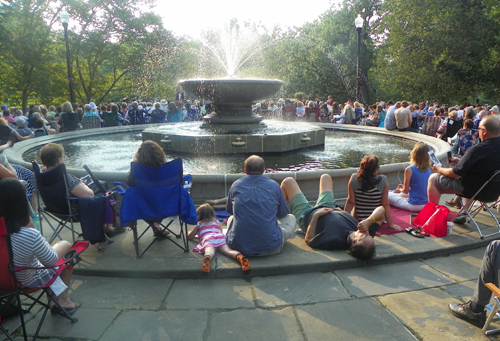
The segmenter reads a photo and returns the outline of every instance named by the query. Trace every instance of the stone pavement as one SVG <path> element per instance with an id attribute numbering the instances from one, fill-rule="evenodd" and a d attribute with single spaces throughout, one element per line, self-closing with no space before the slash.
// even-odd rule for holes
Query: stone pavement
<path id="1" fill-rule="evenodd" d="M 82 262 L 76 267 L 70 295 L 84 305 L 74 314 L 80 321 L 74 325 L 59 316 L 48 315 L 40 336 L 50 340 L 280 340 L 352 339 L 357 340 L 485 340 L 479 329 L 453 317 L 446 309 L 448 302 L 466 299 L 472 295 L 484 249 L 491 239 L 481 240 L 473 224 L 454 226 L 453 235 L 443 238 L 428 237 L 419 239 L 404 233 L 376 238 L 377 257 L 368 263 L 355 260 L 344 252 L 316 251 L 307 247 L 300 236 L 286 243 L 283 253 L 272 257 L 250 258 L 252 273 L 244 277 L 236 261 L 223 256 L 216 256 L 210 275 L 204 279 L 200 271 L 201 256 L 192 252 L 185 253 L 166 240 L 160 240 L 140 259 L 135 258 L 131 231 L 115 236 L 113 244 L 106 244 L 103 253 L 92 246 L 84 253 Z M 28 315 L 28 331 L 33 333 L 40 314 L 37 307 Z M 8 319 L 1 324 L 12 331 L 18 329 L 18 319 Z M 481 227 L 492 232 L 492 222 L 481 213 Z M 63 238 L 71 240 L 67 233 Z M 190 241 L 191 248 L 197 244 Z"/>
<path id="2" fill-rule="evenodd" d="M 473 224 L 456 225 L 451 236 L 440 238 L 428 237 L 420 239 L 405 233 L 390 235 L 384 235 L 375 238 L 377 250 L 375 258 L 368 262 L 357 260 L 342 251 L 328 251 L 314 250 L 305 244 L 302 236 L 297 236 L 286 243 L 282 254 L 271 257 L 250 258 L 252 269 L 251 276 L 268 276 L 316 272 L 323 272 L 427 258 L 446 255 L 486 246 L 492 238 L 481 240 Z M 94 245 L 83 253 L 83 260 L 75 269 L 75 274 L 91 276 L 108 276 L 150 278 L 194 279 L 204 277 L 200 271 L 202 259 L 201 255 L 193 252 L 184 253 L 172 243 L 166 240 L 159 240 L 138 260 L 135 256 L 132 231 L 112 237 L 114 244 L 103 243 L 104 252 L 100 252 Z M 233 259 L 217 254 L 209 278 L 244 278 L 239 266 Z M 478 220 L 482 222 L 483 233 L 490 233 L 494 230 L 493 221 L 484 214 L 480 214 Z M 141 248 L 152 239 L 152 234 L 149 230 L 140 243 Z M 190 240 L 190 249 L 194 248 L 197 243 Z M 63 235 L 66 240 L 71 240 L 70 233 Z M 444 195 L 442 201 L 447 200 L 452 197 Z M 144 227 L 145 223 L 140 220 L 139 227 Z M 46 223 L 43 228 L 48 231 Z"/>
<path id="3" fill-rule="evenodd" d="M 59 316 L 49 314 L 39 337 L 54 340 L 296 340 L 486 340 L 479 329 L 453 317 L 447 310 L 447 303 L 467 299 L 472 295 L 484 249 L 480 248 L 449 256 L 336 271 L 248 278 L 206 279 L 163 279 L 74 276 L 70 296 L 84 305 L 74 314 L 80 320 L 73 324 Z M 28 333 L 33 333 L 41 314 L 29 314 Z M 4 321 L 4 326 L 12 330 L 17 327 L 17 318 Z"/>

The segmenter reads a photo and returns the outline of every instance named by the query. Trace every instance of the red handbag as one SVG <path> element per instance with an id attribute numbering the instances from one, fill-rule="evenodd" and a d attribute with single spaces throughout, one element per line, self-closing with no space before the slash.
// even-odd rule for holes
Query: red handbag
<path id="1" fill-rule="evenodd" d="M 428 202 L 414 220 L 414 225 L 421 227 L 428 233 L 435 237 L 442 237 L 447 235 L 447 217 L 450 210 L 445 206 L 432 203 Z"/>

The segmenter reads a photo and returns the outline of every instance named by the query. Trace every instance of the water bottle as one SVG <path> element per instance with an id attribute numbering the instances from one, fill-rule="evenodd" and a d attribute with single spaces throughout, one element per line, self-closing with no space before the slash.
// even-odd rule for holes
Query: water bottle
<path id="1" fill-rule="evenodd" d="M 35 228 L 39 231 L 40 231 L 40 220 L 38 215 L 37 214 L 33 214 L 32 217 L 31 217 Z"/>
<path id="2" fill-rule="evenodd" d="M 190 192 L 190 190 L 192 183 L 191 183 L 187 181 L 185 181 L 184 184 L 184 189 L 186 189 L 189 194 Z"/>

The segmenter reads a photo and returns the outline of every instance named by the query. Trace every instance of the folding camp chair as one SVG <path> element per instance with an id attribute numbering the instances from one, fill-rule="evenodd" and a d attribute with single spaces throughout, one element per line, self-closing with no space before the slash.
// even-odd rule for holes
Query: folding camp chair
<path id="1" fill-rule="evenodd" d="M 139 259 L 153 244 L 161 236 L 155 237 L 142 253 L 139 252 L 139 239 L 152 227 L 151 223 L 138 237 L 137 226 L 137 219 L 160 221 L 168 217 L 179 216 L 180 231 L 177 235 L 169 228 L 175 219 L 171 219 L 166 225 L 160 224 L 163 230 L 167 230 L 177 238 L 182 238 L 182 242 L 178 243 L 168 236 L 165 237 L 187 253 L 189 250 L 187 236 L 187 224 L 197 224 L 197 218 L 196 211 L 188 191 L 183 186 L 183 168 L 181 159 L 176 159 L 159 167 L 151 167 L 132 162 L 130 173 L 134 180 L 134 186 L 128 187 L 124 192 L 120 213 L 122 225 L 129 225 L 133 231 L 136 255 Z"/>
<path id="2" fill-rule="evenodd" d="M 54 302 L 62 316 L 74 323 L 79 320 L 71 316 L 59 304 L 54 298 L 54 293 L 50 290 L 50 286 L 55 282 L 63 270 L 72 266 L 80 261 L 79 255 L 87 248 L 89 243 L 84 241 L 76 241 L 65 256 L 61 258 L 53 268 L 58 267 L 58 271 L 51 280 L 45 285 L 41 287 L 30 288 L 24 287 L 17 281 L 16 272 L 28 269 L 21 267 L 14 267 L 12 260 L 12 252 L 10 240 L 10 236 L 4 223 L 4 219 L 0 217 L 0 295 L 6 296 L 7 299 L 14 298 L 17 303 L 18 314 L 20 318 L 23 335 L 25 340 L 27 340 L 27 335 L 21 302 L 20 296 L 22 295 L 33 302 L 27 311 L 31 310 L 36 303 L 41 304 L 44 308 L 43 314 L 33 338 L 36 339 L 45 319 L 47 312 L 51 309 L 50 304 Z M 48 299 L 47 303 L 40 300 L 43 295 L 47 295 Z M 3 328 L 0 330 L 10 338 L 11 338 Z M 36 268 L 39 269 L 49 269 L 49 267 Z M 35 296 L 35 292 L 40 292 L 40 294 Z"/>
<path id="3" fill-rule="evenodd" d="M 62 240 L 60 233 L 64 228 L 71 230 L 74 243 L 75 239 L 74 234 L 81 238 L 81 233 L 77 232 L 74 227 L 74 223 L 79 221 L 79 213 L 75 209 L 75 198 L 71 199 L 68 189 L 66 176 L 67 172 L 64 164 L 62 163 L 48 171 L 42 173 L 38 164 L 36 161 L 32 161 L 32 165 L 35 176 L 37 187 L 37 203 L 39 214 L 52 230 L 52 236 L 47 239 L 50 244 L 56 237 Z M 57 221 L 57 227 L 55 227 L 47 218 L 47 216 Z M 41 232 L 43 236 L 43 224 L 40 224 Z M 44 201 L 42 206 L 41 199 Z"/>
<path id="4" fill-rule="evenodd" d="M 79 121 L 79 116 L 76 112 L 73 112 L 69 113 L 62 113 L 60 116 L 61 127 L 60 130 L 62 132 L 66 132 L 73 131 L 77 130 Z"/>
<path id="5" fill-rule="evenodd" d="M 103 115 L 104 127 L 118 126 L 118 124 L 117 113 L 109 112 L 104 112 Z"/>
<path id="6" fill-rule="evenodd" d="M 441 124 L 443 120 L 439 117 L 433 116 L 428 116 L 424 118 L 424 122 L 422 126 L 422 133 L 431 136 L 435 136 L 437 130 Z"/>
<path id="7" fill-rule="evenodd" d="M 467 208 L 462 201 L 462 208 L 457 215 L 464 213 L 469 217 L 469 222 L 472 221 L 476 227 L 479 234 L 481 238 L 492 236 L 500 233 L 500 223 L 491 210 L 492 205 L 488 207 L 488 203 L 497 202 L 499 198 L 500 194 L 500 170 L 496 170 L 493 174 L 474 195 L 470 200 L 470 204 Z M 495 222 L 499 230 L 487 235 L 483 235 L 482 232 L 474 218 L 481 210 L 487 211 L 491 216 Z M 484 194 L 480 192 L 487 186 L 489 193 Z M 473 206 L 476 202 L 480 204 L 477 206 Z"/>
<path id="8" fill-rule="evenodd" d="M 498 310 L 500 307 L 500 289 L 492 283 L 486 283 L 485 286 L 493 292 L 494 296 L 494 301 L 493 305 L 489 304 L 486 307 L 490 312 L 486 321 L 481 331 L 487 336 L 495 334 L 500 333 L 500 328 L 492 330 L 488 330 L 490 324 L 496 316 L 497 321 L 500 314 Z"/>
<path id="9" fill-rule="evenodd" d="M 107 204 L 107 197 L 98 197 L 86 199 L 71 197 L 68 188 L 67 173 L 64 163 L 60 164 L 50 170 L 42 173 L 37 162 L 32 161 L 32 165 L 36 180 L 38 193 L 37 198 L 39 215 L 45 219 L 40 219 L 40 230 L 43 235 L 43 227 L 42 220 L 48 224 L 52 231 L 52 235 L 48 240 L 50 244 L 56 238 L 62 239 L 60 235 L 61 231 L 65 228 L 69 229 L 72 233 L 73 243 L 75 240 L 75 236 L 84 238 L 92 243 L 104 241 L 112 242 L 104 233 L 103 229 L 104 219 L 104 209 Z M 76 232 L 74 223 L 81 222 L 81 228 L 83 233 Z M 55 220 L 57 224 L 56 228 L 47 218 L 47 216 Z M 40 197 L 44 201 L 42 206 Z M 85 214 L 85 212 L 92 212 L 92 214 Z"/>
<path id="10" fill-rule="evenodd" d="M 11 129 L 7 126 L 0 126 L 0 145 L 6 144 L 9 140 L 14 142 L 15 140 L 14 134 Z"/>
<path id="11" fill-rule="evenodd" d="M 320 109 L 315 107 L 314 108 L 308 107 L 305 108 L 305 113 L 306 121 L 309 122 L 319 122 L 320 113 Z"/>

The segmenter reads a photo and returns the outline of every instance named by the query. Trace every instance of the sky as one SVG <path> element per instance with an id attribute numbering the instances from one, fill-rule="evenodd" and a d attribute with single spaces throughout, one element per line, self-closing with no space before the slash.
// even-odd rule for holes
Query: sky
<path id="1" fill-rule="evenodd" d="M 203 29 L 221 27 L 235 17 L 240 22 L 249 21 L 262 24 L 271 28 L 277 25 L 285 27 L 301 26 L 307 22 L 312 22 L 329 9 L 332 5 L 337 6 L 342 0 L 309 0 L 305 2 L 298 2 L 279 0 L 209 0 L 168 1 L 164 0 L 156 0 L 155 13 L 163 18 L 164 27 L 178 36 L 185 35 L 198 38 Z"/>

